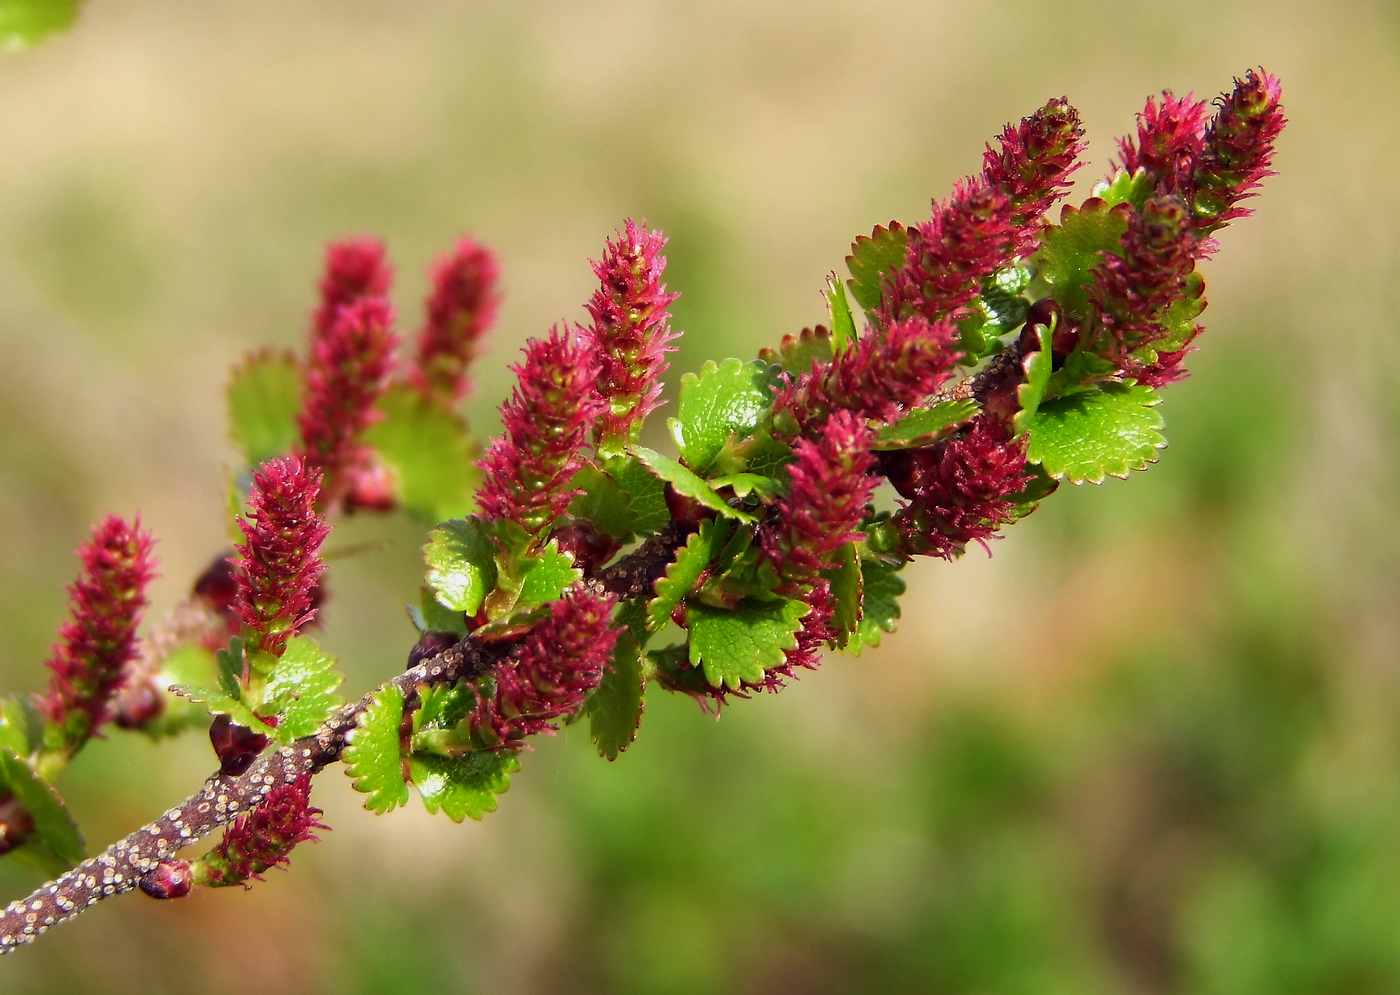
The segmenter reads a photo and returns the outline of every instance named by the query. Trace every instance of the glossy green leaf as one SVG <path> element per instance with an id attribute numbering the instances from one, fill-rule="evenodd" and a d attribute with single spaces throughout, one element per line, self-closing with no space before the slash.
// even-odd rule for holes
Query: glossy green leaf
<path id="1" fill-rule="evenodd" d="M 244 703 L 223 692 L 191 685 L 175 685 L 170 689 L 176 694 L 198 705 L 202 705 L 211 715 L 228 714 L 237 724 L 260 732 L 270 737 L 275 736 L 276 731 L 269 726 Z"/>
<path id="2" fill-rule="evenodd" d="M 1126 202 L 1138 210 L 1155 191 L 1156 186 L 1154 176 L 1141 168 L 1131 174 L 1122 169 L 1117 170 L 1109 181 L 1100 182 L 1092 190 L 1091 195 L 1102 199 L 1111 207 Z"/>
<path id="3" fill-rule="evenodd" d="M 440 603 L 432 589 L 425 586 L 420 591 L 420 605 L 407 605 L 408 613 L 416 629 L 421 633 L 430 631 L 451 632 L 460 636 L 466 634 L 467 630 L 463 613 L 449 609 Z"/>
<path id="4" fill-rule="evenodd" d="M 559 550 L 557 542 L 552 541 L 531 555 L 517 560 L 515 576 L 519 578 L 518 596 L 514 607 L 518 610 L 526 610 L 544 605 L 556 600 L 571 586 L 583 577 L 582 571 L 573 565 L 573 559 Z"/>
<path id="5" fill-rule="evenodd" d="M 1045 282 L 1055 300 L 1077 319 L 1085 317 L 1087 302 L 1086 287 L 1092 280 L 1091 272 L 1099 263 L 1104 252 L 1116 254 L 1120 251 L 1120 239 L 1127 229 L 1128 219 L 1125 209 L 1111 209 L 1107 204 L 1092 201 L 1080 210 L 1068 209 L 1062 216 L 1062 225 L 1046 227 L 1041 248 L 1036 257 L 1039 279 Z"/>
<path id="6" fill-rule="evenodd" d="M 770 387 L 769 366 L 761 361 L 744 362 L 731 358 L 718 365 L 712 361 L 705 363 L 699 375 L 688 373 L 682 377 L 677 417 L 670 419 L 669 423 L 683 463 L 697 475 L 708 475 L 719 453 L 731 436 L 748 436 L 770 418 L 774 395 Z"/>
<path id="7" fill-rule="evenodd" d="M 458 756 L 448 757 L 430 753 L 412 753 L 408 761 L 410 776 L 427 810 L 435 814 L 440 811 L 457 823 L 469 818 L 479 820 L 496 809 L 498 795 L 509 789 L 511 774 L 519 770 L 520 764 L 516 756 L 508 751 L 473 750 Z"/>
<path id="8" fill-rule="evenodd" d="M 301 408 L 302 375 L 295 358 L 288 352 L 266 352 L 250 356 L 235 370 L 226 390 L 232 436 L 249 466 L 255 467 L 265 460 L 291 452 L 299 438 L 297 416 Z"/>
<path id="9" fill-rule="evenodd" d="M 1039 349 L 1023 358 L 1024 382 L 1017 387 L 1017 398 L 1019 409 L 1013 420 L 1016 437 L 1024 435 L 1029 429 L 1043 397 L 1052 372 L 1053 359 L 1051 348 L 1053 324 L 1038 327 Z"/>
<path id="10" fill-rule="evenodd" d="M 614 649 L 611 668 L 606 671 L 599 686 L 588 699 L 586 713 L 589 719 L 590 738 L 600 755 L 610 761 L 615 760 L 636 738 L 643 714 L 645 682 L 642 668 L 641 647 L 629 630 L 620 633 Z"/>
<path id="11" fill-rule="evenodd" d="M 235 700 L 242 700 L 242 683 L 245 661 L 245 647 L 241 636 L 233 636 L 228 646 L 217 649 L 214 654 L 219 689 Z"/>
<path id="12" fill-rule="evenodd" d="M 846 264 L 852 278 L 849 282 L 852 297 L 864 309 L 868 316 L 879 309 L 882 293 L 882 284 L 886 275 L 904 264 L 908 240 L 907 229 L 892 221 L 890 227 L 877 226 L 869 237 L 859 235 L 852 246 L 852 254 L 846 257 Z"/>
<path id="13" fill-rule="evenodd" d="M 827 279 L 826 295 L 831 325 L 832 348 L 837 355 L 844 353 L 857 341 L 857 331 L 845 287 L 833 272 Z"/>
<path id="14" fill-rule="evenodd" d="M 347 775 L 354 779 L 353 788 L 369 795 L 365 803 L 365 808 L 382 814 L 407 803 L 409 792 L 403 769 L 401 730 L 404 708 L 404 695 L 396 686 L 388 685 L 374 694 L 369 707 L 359 715 L 343 754 Z"/>
<path id="15" fill-rule="evenodd" d="M 900 614 L 900 608 L 897 599 L 905 593 L 906 585 L 898 575 L 896 568 L 880 561 L 866 559 L 861 561 L 861 568 L 863 585 L 862 618 L 850 641 L 849 650 L 858 656 L 864 646 L 879 646 L 883 633 L 894 631 Z"/>
<path id="16" fill-rule="evenodd" d="M 814 363 L 827 363 L 833 359 L 835 352 L 831 331 L 819 325 L 816 329 L 805 328 L 797 335 L 785 335 L 777 349 L 767 348 L 760 350 L 759 357 L 765 363 L 779 365 L 785 372 L 797 375 L 809 373 Z"/>
<path id="17" fill-rule="evenodd" d="M 737 689 L 746 681 L 753 683 L 761 681 L 766 669 L 783 663 L 786 651 L 797 646 L 796 634 L 808 609 L 802 601 L 784 599 L 772 602 L 742 602 L 731 611 L 698 604 L 687 607 L 687 625 L 690 635 L 689 659 L 692 666 L 702 668 L 707 681 L 713 686 Z"/>
<path id="18" fill-rule="evenodd" d="M 336 659 L 321 649 L 314 639 L 304 636 L 295 636 L 287 642 L 284 653 L 278 660 L 263 692 L 263 711 L 273 711 L 280 718 L 274 736 L 279 742 L 286 743 L 314 733 L 345 701 L 335 692 L 344 679 L 335 669 Z"/>
<path id="19" fill-rule="evenodd" d="M 42 736 L 42 719 L 32 706 L 26 707 L 25 702 L 15 698 L 0 699 L 0 749 L 7 749 L 19 756 L 27 756 Z"/>
<path id="20" fill-rule="evenodd" d="M 872 447 L 877 450 L 890 450 L 910 448 L 929 444 L 954 426 L 974 416 L 979 408 L 975 401 L 969 399 L 944 401 L 925 408 L 915 408 L 896 423 L 881 428 Z"/>
<path id="21" fill-rule="evenodd" d="M 671 484 L 678 494 L 693 499 L 703 506 L 714 510 L 727 517 L 746 522 L 757 522 L 757 517 L 749 512 L 733 507 L 716 493 L 710 485 L 681 464 L 645 447 L 633 446 L 628 450 L 657 476 Z"/>
<path id="22" fill-rule="evenodd" d="M 51 35 L 68 29 L 76 20 L 81 0 L 0 0 L 0 52 L 18 50 L 35 45 Z"/>
<path id="23" fill-rule="evenodd" d="M 602 532 L 620 538 L 628 537 L 636 531 L 637 515 L 632 509 L 631 497 L 616 480 L 607 473 L 592 466 L 584 466 L 575 475 L 570 483 L 571 487 L 579 488 L 583 491 L 572 501 L 568 513 L 575 518 L 590 522 Z"/>
<path id="24" fill-rule="evenodd" d="M 712 489 L 717 491 L 724 488 L 731 488 L 737 497 L 744 498 L 754 495 L 765 501 L 771 501 L 786 491 L 788 485 L 787 481 L 764 474 L 744 472 L 711 478 L 708 482 Z"/>
<path id="25" fill-rule="evenodd" d="M 23 759 L 10 749 L 0 747 L 0 785 L 32 818 L 34 829 L 24 842 L 30 857 L 50 871 L 61 871 L 82 861 L 86 854 L 82 835 L 59 795 L 48 782 L 35 773 Z"/>
<path id="26" fill-rule="evenodd" d="M 653 631 L 660 630 L 670 618 L 672 612 L 692 590 L 699 579 L 714 561 L 730 536 L 732 528 L 728 521 L 713 518 L 702 523 L 698 532 L 689 536 L 686 545 L 678 549 L 676 558 L 667 569 L 665 575 L 657 580 L 655 597 L 647 604 L 648 627 Z"/>
<path id="27" fill-rule="evenodd" d="M 1041 465 L 1050 476 L 1078 483 L 1101 483 L 1106 476 L 1125 477 L 1131 470 L 1144 468 L 1158 458 L 1158 450 L 1166 446 L 1161 415 L 1153 409 L 1160 399 L 1150 387 L 1130 382 L 1109 384 L 1042 403 L 1031 427 L 1027 458 Z"/>
<path id="28" fill-rule="evenodd" d="M 438 601 L 446 608 L 474 615 L 479 611 L 486 596 L 497 585 L 497 570 L 495 560 L 497 548 L 491 538 L 488 526 L 477 518 L 450 520 L 431 532 L 429 542 L 422 551 L 428 568 L 425 581 L 436 593 Z"/>
<path id="29" fill-rule="evenodd" d="M 383 417 L 364 433 L 364 441 L 374 448 L 394 479 L 397 498 L 402 507 L 434 523 L 467 515 L 475 506 L 474 494 L 481 481 L 481 473 L 474 464 L 481 452 L 464 419 L 457 413 L 440 406 L 406 385 L 395 385 L 382 396 L 376 406 Z"/>
<path id="30" fill-rule="evenodd" d="M 609 459 L 605 465 L 606 471 L 618 484 L 627 497 L 631 513 L 635 516 L 632 527 L 636 532 L 645 534 L 654 533 L 665 525 L 671 518 L 665 499 L 665 481 L 659 478 L 635 457 L 626 456 Z"/>

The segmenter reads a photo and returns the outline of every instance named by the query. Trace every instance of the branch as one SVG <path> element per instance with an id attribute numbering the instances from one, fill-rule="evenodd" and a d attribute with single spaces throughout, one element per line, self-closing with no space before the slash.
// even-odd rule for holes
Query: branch
<path id="1" fill-rule="evenodd" d="M 255 762 L 241 776 L 212 775 L 197 794 L 29 895 L 8 905 L 0 915 L 0 956 L 30 942 L 53 926 L 69 920 L 104 898 L 134 890 L 163 863 L 220 826 L 259 805 L 272 789 L 295 781 L 302 773 L 316 774 L 341 759 L 347 736 L 379 690 L 394 685 L 411 701 L 421 687 L 453 683 L 485 674 L 515 646 L 513 642 L 481 642 L 470 634 L 456 644 L 399 675 L 358 701 L 344 706 L 312 735 L 304 737 Z M 603 570 L 591 581 L 624 598 L 646 595 L 695 526 L 688 523 L 670 523 L 631 554 Z"/>

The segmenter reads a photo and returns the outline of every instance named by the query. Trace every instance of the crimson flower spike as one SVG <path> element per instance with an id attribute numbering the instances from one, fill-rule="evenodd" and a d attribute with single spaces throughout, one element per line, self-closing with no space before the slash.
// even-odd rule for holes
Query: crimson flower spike
<path id="1" fill-rule="evenodd" d="M 1121 166 L 1130 173 L 1143 169 L 1153 177 L 1159 192 L 1189 196 L 1196 161 L 1202 149 L 1206 125 L 1205 117 L 1208 104 L 1189 95 L 1180 99 L 1166 90 L 1159 101 L 1149 96 L 1143 111 L 1138 115 L 1136 140 L 1130 137 L 1119 140 Z"/>
<path id="2" fill-rule="evenodd" d="M 497 664 L 491 673 L 477 683 L 478 704 L 470 720 L 473 739 L 485 749 L 514 748 L 527 736 L 556 731 L 551 720 L 576 712 L 602 680 L 604 669 L 609 666 L 619 630 L 611 628 L 612 596 L 589 594 L 576 586 L 551 606 L 551 613 L 528 634 L 509 659 Z"/>
<path id="3" fill-rule="evenodd" d="M 340 308 L 365 298 L 386 297 L 392 282 L 392 271 L 385 259 L 384 247 L 377 239 L 365 237 L 333 243 L 327 248 L 325 269 L 320 286 L 320 303 L 314 318 L 313 336 L 325 336 L 331 332 Z"/>
<path id="4" fill-rule="evenodd" d="M 608 240 L 602 259 L 592 265 L 601 285 L 586 307 L 594 323 L 591 329 L 599 362 L 598 392 L 607 403 L 594 429 L 595 444 L 603 456 L 620 454 L 624 446 L 637 441 L 644 418 L 657 407 L 661 386 L 659 376 L 669 367 L 664 357 L 677 334 L 670 332 L 668 307 L 680 295 L 667 292 L 661 278 L 667 260 L 659 253 L 667 241 L 660 231 L 649 231 L 629 219 L 615 240 Z"/>
<path id="5" fill-rule="evenodd" d="M 481 338 L 494 324 L 500 299 L 496 287 L 499 275 L 498 261 L 491 252 L 470 238 L 463 238 L 451 253 L 438 260 L 431 272 L 432 288 L 426 307 L 426 322 L 418 337 L 415 361 L 408 374 L 408 382 L 425 396 L 449 407 L 467 394 L 471 387 L 466 371 L 476 355 Z"/>
<path id="6" fill-rule="evenodd" d="M 933 555 L 950 560 L 963 554 L 969 541 L 985 545 L 998 529 L 1013 520 L 1015 505 L 1005 498 L 1025 488 L 1027 473 L 1024 439 L 1012 440 L 1006 423 L 980 415 L 969 433 L 920 449 L 901 451 L 883 465 L 898 493 L 911 500 L 893 519 L 905 553 Z"/>
<path id="7" fill-rule="evenodd" d="M 365 297 L 339 307 L 326 331 L 314 337 L 303 390 L 303 406 L 298 418 L 304 460 L 322 471 L 325 480 L 321 489 L 322 506 L 330 506 L 342 498 L 367 457 L 359 437 L 377 418 L 375 404 L 386 388 L 393 365 L 397 338 L 392 329 L 393 316 L 389 303 L 381 297 Z"/>
<path id="8" fill-rule="evenodd" d="M 814 363 L 812 370 L 779 392 L 775 400 L 775 423 L 779 434 L 791 437 L 798 435 L 817 437 L 834 411 L 845 409 L 881 423 L 890 423 L 934 393 L 949 378 L 959 356 L 957 328 L 947 320 L 931 324 L 917 315 L 891 323 L 884 335 L 865 335 L 854 346 L 825 364 Z"/>
<path id="9" fill-rule="evenodd" d="M 513 368 L 519 379 L 512 396 L 502 406 L 503 434 L 495 439 L 479 464 L 487 478 L 478 493 L 478 504 L 485 515 L 514 520 L 532 535 L 540 532 L 565 511 L 576 492 L 568 484 L 583 462 L 579 452 L 603 402 L 596 392 L 597 366 L 593 349 L 568 330 L 556 327 L 545 340 L 533 339 L 526 343 L 524 361 Z"/>
<path id="10" fill-rule="evenodd" d="M 93 529 L 92 538 L 78 549 L 83 571 L 69 590 L 70 615 L 59 631 L 60 641 L 53 647 L 47 665 L 52 671 L 47 692 L 36 704 L 50 725 L 45 737 L 46 749 L 73 754 L 91 734 L 110 718 L 109 705 L 122 684 L 125 668 L 135 654 L 137 628 L 146 603 L 145 588 L 154 575 L 151 534 L 134 523 L 109 515 Z"/>
<path id="11" fill-rule="evenodd" d="M 260 880 L 267 869 L 287 865 L 289 852 L 300 842 L 318 840 L 314 830 L 329 830 L 317 818 L 325 813 L 309 804 L 311 775 L 303 772 L 292 782 L 274 787 L 254 809 L 241 815 L 227 827 L 219 844 L 191 867 L 193 884 L 214 887 L 241 885 L 248 889 L 250 880 Z"/>
<path id="12" fill-rule="evenodd" d="M 778 502 L 780 528 L 773 533 L 763 532 L 767 550 L 785 578 L 800 581 L 836 565 L 831 556 L 853 539 L 879 480 L 868 473 L 876 461 L 870 450 L 874 433 L 858 413 L 842 409 L 829 418 L 817 442 L 799 438 L 793 446 L 795 461 L 787 467 L 791 482 L 788 494 Z"/>
<path id="13" fill-rule="evenodd" d="M 1250 70 L 1243 80 L 1236 79 L 1234 91 L 1217 99 L 1218 111 L 1206 132 L 1193 174 L 1194 198 L 1192 205 L 1197 229 L 1203 234 L 1213 232 L 1233 220 L 1250 215 L 1250 210 L 1236 206 L 1239 201 L 1253 196 L 1263 178 L 1275 174 L 1269 169 L 1275 150 L 1275 142 L 1286 122 L 1280 102 L 1281 87 L 1278 79 L 1261 69 L 1258 73 Z"/>
<path id="14" fill-rule="evenodd" d="M 1083 127 L 1076 109 L 1062 97 L 1052 99 L 1043 107 L 1014 126 L 1008 124 L 999 140 L 997 149 L 988 146 L 984 155 L 983 177 L 988 186 L 1005 196 L 1011 207 L 1011 221 L 1016 230 L 1015 256 L 1030 255 L 1039 245 L 1039 220 L 1053 203 L 1068 190 L 1070 175 L 1082 165 L 1078 160 L 1084 149 Z"/>
<path id="15" fill-rule="evenodd" d="M 1179 197 L 1170 195 L 1153 197 L 1130 216 L 1128 228 L 1120 240 L 1121 254 L 1105 253 L 1102 263 L 1094 270 L 1087 296 L 1097 312 L 1091 350 L 1113 361 L 1126 374 L 1140 377 L 1145 367 L 1131 354 L 1171 334 L 1166 322 L 1168 310 L 1174 302 L 1189 295 L 1200 296 L 1204 285 L 1198 276 L 1193 279 L 1197 248 L 1187 207 Z"/>
<path id="16" fill-rule="evenodd" d="M 246 540 L 235 548 L 239 558 L 235 564 L 236 611 L 248 631 L 246 637 L 249 651 L 260 650 L 280 657 L 290 636 L 314 618 L 313 591 L 324 567 L 317 552 L 330 530 L 316 508 L 320 475 L 293 456 L 267 460 L 254 473 L 248 515 L 237 522 Z"/>

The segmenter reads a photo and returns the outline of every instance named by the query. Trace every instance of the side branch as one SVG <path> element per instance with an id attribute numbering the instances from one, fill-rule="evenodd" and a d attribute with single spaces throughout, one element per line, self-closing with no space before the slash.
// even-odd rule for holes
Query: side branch
<path id="1" fill-rule="evenodd" d="M 136 889 L 144 879 L 177 853 L 257 805 L 276 787 L 294 782 L 303 773 L 315 774 L 341 759 L 348 732 L 354 728 L 359 715 L 370 707 L 373 693 L 343 707 L 310 736 L 304 737 L 255 762 L 240 776 L 211 775 L 201 790 L 176 807 L 0 912 L 0 956 L 28 943 L 53 926 L 69 920 L 102 899 Z M 395 686 L 411 701 L 421 687 L 453 683 L 485 674 L 514 647 L 512 642 L 483 643 L 470 636 L 399 675 L 381 687 Z M 605 568 L 593 582 L 632 598 L 649 592 L 692 528 L 667 528 L 611 567 Z"/>

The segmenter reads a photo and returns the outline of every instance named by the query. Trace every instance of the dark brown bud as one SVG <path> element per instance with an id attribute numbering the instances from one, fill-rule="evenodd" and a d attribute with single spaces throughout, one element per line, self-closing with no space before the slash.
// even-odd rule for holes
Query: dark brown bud
<path id="1" fill-rule="evenodd" d="M 415 667 L 424 660 L 429 659 L 450 648 L 460 641 L 461 637 L 452 632 L 439 630 L 429 630 L 421 635 L 418 641 L 409 653 L 407 664 L 409 668 Z"/>
<path id="2" fill-rule="evenodd" d="M 143 679 L 135 685 L 122 688 L 116 699 L 114 721 L 120 727 L 126 729 L 139 729 L 144 728 L 160 716 L 165 708 L 163 689 L 159 687 L 150 679 Z"/>
<path id="3" fill-rule="evenodd" d="M 237 593 L 237 585 L 234 565 L 229 554 L 225 553 L 216 558 L 197 579 L 193 588 L 193 594 L 207 601 L 212 608 L 222 614 L 232 613 Z"/>
<path id="4" fill-rule="evenodd" d="M 154 869 L 143 874 L 138 881 L 139 888 L 153 899 L 172 899 L 185 897 L 192 890 L 193 877 L 189 863 L 183 860 L 170 860 L 157 865 Z"/>
<path id="5" fill-rule="evenodd" d="M 620 545 L 615 538 L 599 530 L 591 522 L 581 521 L 558 528 L 551 533 L 551 538 L 557 542 L 560 550 L 571 556 L 576 567 L 582 570 L 586 576 L 590 576 L 610 560 L 620 550 Z"/>
<path id="6" fill-rule="evenodd" d="M 12 795 L 6 794 L 0 800 L 0 856 L 21 846 L 34 830 L 34 822 L 28 811 L 22 807 Z"/>
<path id="7" fill-rule="evenodd" d="M 220 714 L 214 718 L 210 728 L 210 740 L 221 764 L 221 774 L 234 777 L 242 775 L 266 747 L 269 741 L 266 735 L 238 724 L 225 714 Z"/>

